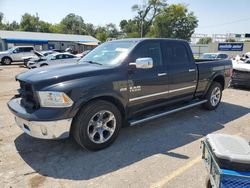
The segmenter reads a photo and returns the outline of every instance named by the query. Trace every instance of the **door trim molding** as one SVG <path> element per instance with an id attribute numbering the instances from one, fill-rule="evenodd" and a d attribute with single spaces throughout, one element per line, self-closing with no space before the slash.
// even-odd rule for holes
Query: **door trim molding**
<path id="1" fill-rule="evenodd" d="M 195 85 L 191 86 L 190 86 L 177 89 L 167 91 L 163 92 L 156 93 L 142 96 L 129 99 L 129 102 L 131 102 L 143 99 L 157 96 L 166 94 L 171 93 L 172 93 L 180 91 L 189 89 L 194 88 L 197 86 Z"/>

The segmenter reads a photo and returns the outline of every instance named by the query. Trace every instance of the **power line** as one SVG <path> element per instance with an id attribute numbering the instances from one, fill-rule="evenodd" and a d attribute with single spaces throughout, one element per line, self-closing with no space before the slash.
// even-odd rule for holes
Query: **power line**
<path id="1" fill-rule="evenodd" d="M 230 22 L 228 22 L 220 24 L 212 25 L 204 26 L 198 27 L 201 28 L 206 28 L 219 27 L 232 24 L 236 23 L 243 22 L 250 20 L 250 18 L 247 18 L 243 19 L 237 20 Z"/>

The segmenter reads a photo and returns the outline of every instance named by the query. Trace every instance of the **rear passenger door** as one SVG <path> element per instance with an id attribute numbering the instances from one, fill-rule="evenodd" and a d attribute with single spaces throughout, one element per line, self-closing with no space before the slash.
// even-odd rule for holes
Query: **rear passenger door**
<path id="1" fill-rule="evenodd" d="M 189 46 L 185 43 L 181 41 L 165 41 L 164 49 L 164 53 L 167 60 L 167 72 L 168 76 L 169 92 L 169 99 L 191 99 L 196 89 L 197 81 L 197 67 L 194 61 L 191 53 L 189 50 Z"/>

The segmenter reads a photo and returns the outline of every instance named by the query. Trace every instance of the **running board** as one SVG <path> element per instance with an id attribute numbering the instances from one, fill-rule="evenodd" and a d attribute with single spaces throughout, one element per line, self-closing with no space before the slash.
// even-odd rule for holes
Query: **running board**
<path id="1" fill-rule="evenodd" d="M 207 102 L 207 100 L 204 100 L 200 101 L 194 102 L 190 104 L 190 103 L 187 105 L 174 109 L 168 111 L 162 112 L 158 114 L 153 115 L 149 117 L 144 118 L 137 120 L 133 120 L 129 122 L 131 127 L 132 126 L 139 124 L 155 119 L 171 114 L 176 112 L 190 108 Z"/>

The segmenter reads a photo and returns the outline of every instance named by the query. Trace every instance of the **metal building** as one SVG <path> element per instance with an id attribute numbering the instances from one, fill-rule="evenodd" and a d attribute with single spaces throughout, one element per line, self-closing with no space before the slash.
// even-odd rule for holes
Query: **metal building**
<path id="1" fill-rule="evenodd" d="M 0 30 L 0 51 L 6 50 L 14 46 L 22 46 L 26 45 L 31 46 L 31 45 L 35 47 L 35 49 L 39 51 L 44 50 L 52 50 L 50 49 L 65 50 L 66 48 L 70 48 L 75 51 L 79 52 L 83 52 L 83 51 L 92 49 L 100 43 L 100 41 L 95 38 L 91 36 L 85 35 L 60 34 L 56 33 L 46 33 L 32 32 L 10 31 Z"/>

